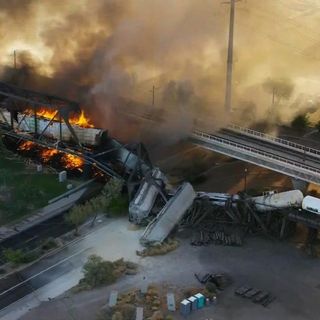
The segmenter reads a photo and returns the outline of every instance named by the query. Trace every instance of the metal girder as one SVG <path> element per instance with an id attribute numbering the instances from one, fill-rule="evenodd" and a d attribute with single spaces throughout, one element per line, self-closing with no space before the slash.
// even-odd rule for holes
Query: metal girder
<path id="1" fill-rule="evenodd" d="M 58 110 L 50 120 L 46 126 L 42 131 L 40 134 L 38 139 L 40 140 L 41 139 L 43 135 L 54 120 L 58 114 L 59 113 Z"/>
<path id="2" fill-rule="evenodd" d="M 35 123 L 35 135 L 39 134 L 38 133 L 37 118 L 37 112 L 39 107 L 48 107 L 46 108 L 57 110 L 55 117 L 58 116 L 60 120 L 63 119 L 67 126 L 73 138 L 77 144 L 81 147 L 81 144 L 74 130 L 69 122 L 69 116 L 71 112 L 79 113 L 81 110 L 77 102 L 72 101 L 55 96 L 46 94 L 24 89 L 2 82 L 0 82 L 0 95 L 13 99 L 13 101 L 21 101 L 29 103 L 33 110 L 33 114 Z M 10 105 L 6 105 L 6 109 L 11 110 L 19 110 L 19 107 L 14 103 Z M 39 135 L 42 136 L 45 131 L 54 118 L 50 122 L 44 131 Z"/>
<path id="3" fill-rule="evenodd" d="M 24 89 L 2 82 L 0 82 L 0 95 L 11 98 L 14 100 L 18 100 L 30 103 L 32 105 L 51 108 L 61 110 L 63 109 L 69 112 L 79 112 L 80 110 L 78 103 L 52 95 L 50 95 L 33 91 Z M 17 108 L 15 106 L 6 106 L 6 108 L 11 109 Z"/>

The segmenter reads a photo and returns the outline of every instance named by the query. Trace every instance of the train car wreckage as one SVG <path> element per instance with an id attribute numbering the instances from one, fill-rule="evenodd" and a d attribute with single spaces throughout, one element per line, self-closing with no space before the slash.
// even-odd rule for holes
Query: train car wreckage
<path id="1" fill-rule="evenodd" d="M 282 193 L 267 193 L 257 197 L 249 197 L 243 194 L 231 195 L 224 193 L 195 192 L 190 183 L 184 183 L 174 190 L 169 189 L 165 175 L 159 169 L 152 166 L 146 151 L 142 144 L 130 145 L 124 145 L 111 137 L 103 130 L 90 125 L 72 121 L 72 114 L 76 113 L 81 116 L 81 109 L 77 103 L 57 97 L 23 89 L 0 82 L 0 129 L 4 137 L 21 141 L 30 141 L 39 145 L 79 157 L 88 165 L 96 168 L 106 175 L 125 181 L 128 189 L 131 201 L 129 207 L 129 220 L 136 224 L 148 224 L 141 238 L 142 244 L 153 244 L 163 242 L 176 227 L 190 227 L 200 233 L 200 240 L 193 241 L 196 245 L 211 242 L 230 244 L 241 244 L 241 235 L 234 236 L 230 230 L 236 227 L 242 230 L 253 232 L 260 231 L 266 234 L 271 232 L 275 228 L 283 238 L 288 221 L 301 222 L 312 228 L 320 228 L 320 200 L 310 196 L 304 198 L 300 190 L 293 190 Z M 42 108 L 49 110 L 50 117 L 42 115 Z M 281 215 L 277 217 L 275 212 L 281 211 Z"/>

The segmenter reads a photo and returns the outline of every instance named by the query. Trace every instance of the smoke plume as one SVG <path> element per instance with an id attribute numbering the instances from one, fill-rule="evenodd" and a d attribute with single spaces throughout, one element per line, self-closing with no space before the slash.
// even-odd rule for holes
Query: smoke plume
<path id="1" fill-rule="evenodd" d="M 147 137 L 146 132 L 154 132 L 159 135 L 166 131 L 174 140 L 184 135 L 192 126 L 197 117 L 209 118 L 213 129 L 223 125 L 228 121 L 240 120 L 239 114 L 250 113 L 250 121 L 269 118 L 271 99 L 270 92 L 264 90 L 263 83 L 268 79 L 288 78 L 295 86 L 291 97 L 280 104 L 283 114 L 280 118 L 286 120 L 308 105 L 307 101 L 316 99 L 320 80 L 317 72 L 320 61 L 317 26 L 319 21 L 314 12 L 318 5 L 316 0 L 274 0 L 264 1 L 250 0 L 237 2 L 235 23 L 233 97 L 234 120 L 223 111 L 229 14 L 229 5 L 219 1 L 199 0 L 84 0 L 74 1 L 0 0 L 0 42 L 2 50 L 2 79 L 13 82 L 24 87 L 56 94 L 79 101 L 97 124 L 124 138 L 138 139 Z M 155 126 L 150 124 L 142 128 L 140 123 L 130 120 L 130 124 L 119 115 L 143 111 L 152 114 L 162 114 L 162 120 Z M 18 72 L 12 70 L 14 49 L 16 53 Z M 313 90 L 306 93 L 305 89 L 310 87 L 309 80 L 316 84 Z"/>

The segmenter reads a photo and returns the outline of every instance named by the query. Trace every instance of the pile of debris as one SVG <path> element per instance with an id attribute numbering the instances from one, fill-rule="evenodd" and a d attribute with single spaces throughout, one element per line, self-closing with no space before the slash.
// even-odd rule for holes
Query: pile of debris
<path id="1" fill-rule="evenodd" d="M 207 231 L 199 230 L 193 237 L 190 243 L 194 246 L 205 246 L 211 244 L 219 245 L 232 246 L 242 246 L 243 242 L 243 234 L 242 236 L 238 233 L 240 232 L 231 233 L 227 233 L 223 230 L 220 231 L 218 230 Z"/>
<path id="2" fill-rule="evenodd" d="M 240 287 L 235 290 L 235 295 L 241 296 L 241 297 L 249 299 L 253 302 L 259 304 L 260 304 L 265 307 L 266 307 L 276 299 L 273 295 L 269 292 L 254 288 L 253 287 L 248 285 L 245 285 Z"/>
<path id="3" fill-rule="evenodd" d="M 195 273 L 194 275 L 198 281 L 202 284 L 206 285 L 206 287 L 210 287 L 211 290 L 208 291 L 212 292 L 214 291 L 217 292 L 218 290 L 222 291 L 232 283 L 232 280 L 230 276 L 224 273 L 207 273 L 203 275 Z M 215 290 L 212 289 L 215 288 Z"/>

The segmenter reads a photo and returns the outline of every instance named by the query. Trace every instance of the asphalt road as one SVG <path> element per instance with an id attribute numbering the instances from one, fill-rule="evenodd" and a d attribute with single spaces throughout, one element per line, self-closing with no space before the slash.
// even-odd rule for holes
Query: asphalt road
<path id="1" fill-rule="evenodd" d="M 140 258 L 135 254 L 135 250 L 141 249 L 138 239 L 140 232 L 136 230 L 132 231 L 128 229 L 129 225 L 126 218 L 114 220 L 116 219 L 100 218 L 104 220 L 93 229 L 87 229 L 91 232 L 80 238 L 56 254 L 52 255 L 41 260 L 20 272 L 0 280 L 1 291 L 0 292 L 0 319 L 8 319 L 12 320 L 16 319 L 30 308 L 35 307 L 43 301 L 47 301 L 66 291 L 77 284 L 82 276 L 81 270 L 89 255 L 93 254 L 97 254 L 109 260 L 113 260 L 118 259 L 124 256 L 129 258 L 132 262 Z"/>
<path id="2" fill-rule="evenodd" d="M 0 279 L 0 310 L 38 289 L 58 278 L 64 274 L 71 271 L 76 266 L 78 266 L 84 263 L 88 255 L 90 248 L 78 250 L 75 246 L 69 246 L 56 254 L 42 259 L 36 263 L 18 272 L 12 274 L 5 278 Z"/>

